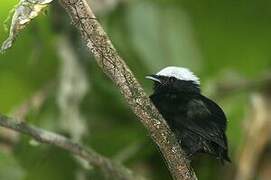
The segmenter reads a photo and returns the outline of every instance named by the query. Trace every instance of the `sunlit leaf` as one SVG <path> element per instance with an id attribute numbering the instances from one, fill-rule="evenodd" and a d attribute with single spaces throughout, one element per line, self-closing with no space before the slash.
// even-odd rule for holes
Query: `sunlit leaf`
<path id="1" fill-rule="evenodd" d="M 48 6 L 48 4 L 52 2 L 54 0 L 21 0 L 14 10 L 14 12 L 11 23 L 10 29 L 9 36 L 4 42 L 2 45 L 1 50 L 1 52 L 3 52 L 9 48 L 12 47 L 13 43 L 16 38 L 16 37 L 21 30 L 25 28 L 28 23 L 37 16 L 38 16 L 41 11 Z"/>

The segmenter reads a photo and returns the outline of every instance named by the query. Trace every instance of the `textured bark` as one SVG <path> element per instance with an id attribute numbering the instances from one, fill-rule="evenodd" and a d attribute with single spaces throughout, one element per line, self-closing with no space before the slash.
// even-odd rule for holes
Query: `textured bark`
<path id="1" fill-rule="evenodd" d="M 131 71 L 127 66 L 123 60 L 118 54 L 102 27 L 97 20 L 95 16 L 85 0 L 60 0 L 63 6 L 71 17 L 73 24 L 77 27 L 86 43 L 86 45 L 91 54 L 93 54 L 97 62 L 102 69 L 114 82 L 134 112 L 139 118 L 144 126 L 145 126 L 160 149 L 167 162 L 170 171 L 174 179 L 181 179 L 188 180 L 197 179 L 186 157 L 169 128 L 165 121 L 151 102 L 149 98 L 135 78 Z"/>
<path id="2" fill-rule="evenodd" d="M 108 159 L 100 155 L 93 150 L 88 148 L 88 149 L 77 143 L 75 143 L 65 137 L 55 133 L 38 128 L 37 127 L 28 125 L 21 120 L 18 120 L 1 115 L 0 116 L 0 126 L 17 131 L 18 132 L 31 136 L 32 138 L 41 143 L 50 144 L 58 147 L 68 151 L 80 157 L 85 160 L 91 165 L 101 170 L 106 178 L 112 180 L 112 179 L 123 180 L 133 180 L 137 179 L 139 180 L 143 180 L 143 178 L 135 175 L 128 169 L 123 166 Z"/>

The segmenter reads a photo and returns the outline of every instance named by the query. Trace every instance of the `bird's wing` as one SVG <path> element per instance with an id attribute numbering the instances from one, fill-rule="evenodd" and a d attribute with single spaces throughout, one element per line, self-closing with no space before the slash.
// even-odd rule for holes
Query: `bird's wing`
<path id="1" fill-rule="evenodd" d="M 185 119 L 186 120 L 180 120 L 175 123 L 181 123 L 183 127 L 184 127 L 197 134 L 205 138 L 210 141 L 217 143 L 219 145 L 224 148 L 227 148 L 227 141 L 226 141 L 224 132 L 226 128 L 226 118 L 221 108 L 215 103 L 207 98 L 202 96 L 202 97 L 196 99 L 192 99 L 188 102 L 187 107 L 187 115 Z"/>

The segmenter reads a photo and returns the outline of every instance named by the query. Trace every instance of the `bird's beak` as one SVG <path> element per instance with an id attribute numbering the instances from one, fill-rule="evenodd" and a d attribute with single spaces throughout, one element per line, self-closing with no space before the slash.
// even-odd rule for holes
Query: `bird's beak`
<path id="1" fill-rule="evenodd" d="M 160 81 L 159 76 L 155 75 L 149 75 L 144 78 L 149 79 L 156 82 L 161 83 L 161 79 Z"/>

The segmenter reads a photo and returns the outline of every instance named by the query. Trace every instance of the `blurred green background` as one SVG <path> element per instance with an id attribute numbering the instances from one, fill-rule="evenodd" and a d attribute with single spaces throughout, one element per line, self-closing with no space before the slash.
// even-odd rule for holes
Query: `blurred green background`
<path id="1" fill-rule="evenodd" d="M 251 92 L 243 89 L 239 91 L 231 92 L 226 95 L 217 91 L 217 86 L 234 81 L 258 80 L 265 74 L 269 72 L 271 64 L 271 52 L 270 48 L 271 36 L 271 1 L 265 0 L 242 0 L 238 1 L 230 0 L 215 1 L 211 0 L 198 1 L 194 0 L 117 0 L 97 1 L 92 0 L 93 6 L 101 23 L 112 40 L 116 48 L 132 70 L 149 95 L 152 91 L 152 84 L 144 79 L 145 75 L 156 72 L 166 66 L 171 65 L 188 67 L 200 77 L 204 95 L 213 97 L 223 107 L 229 120 L 227 134 L 229 139 L 230 153 L 233 163 L 223 166 L 213 158 L 203 157 L 195 159 L 193 166 L 199 178 L 204 180 L 217 179 L 231 179 L 234 175 L 245 131 L 243 129 L 248 112 Z M 0 54 L 0 113 L 11 115 L 20 110 L 38 92 L 50 87 L 42 101 L 37 107 L 33 102 L 24 114 L 26 121 L 46 129 L 61 133 L 76 139 L 89 146 L 105 156 L 122 161 L 126 166 L 151 179 L 171 179 L 158 149 L 152 142 L 148 134 L 131 111 L 112 82 L 103 74 L 92 57 L 85 49 L 76 30 L 70 25 L 69 18 L 57 2 L 54 2 L 45 13 L 36 18 L 18 37 L 13 47 L 4 54 Z M 0 140 L 0 179 L 9 180 L 67 180 L 102 179 L 101 175 L 94 170 L 83 168 L 81 163 L 75 159 L 68 153 L 47 145 L 35 145 L 30 138 L 23 136 L 15 140 L 9 137 L 8 131 Z M 4 30 L 4 21 L 17 1 L 13 0 L 0 0 L 0 21 L 2 25 L 0 29 L 0 43 L 8 37 L 8 32 Z M 69 67 L 60 52 L 63 37 L 67 41 L 77 62 L 76 66 L 82 74 L 73 74 L 75 70 Z M 76 94 L 77 86 L 72 83 L 67 87 L 72 88 L 65 97 L 65 71 L 70 76 L 77 78 L 85 78 L 82 82 L 83 90 Z M 76 133 L 63 123 L 69 110 L 77 112 L 77 122 L 68 121 L 72 126 L 77 127 Z M 70 96 L 76 96 L 77 100 L 73 102 L 68 101 Z"/>

